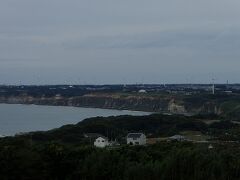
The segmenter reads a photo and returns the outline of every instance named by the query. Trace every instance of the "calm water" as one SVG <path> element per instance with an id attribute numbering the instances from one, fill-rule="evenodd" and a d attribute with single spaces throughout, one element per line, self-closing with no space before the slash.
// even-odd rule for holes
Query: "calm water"
<path id="1" fill-rule="evenodd" d="M 47 130 L 59 127 L 63 125 L 70 124 L 74 124 L 86 118 L 99 116 L 126 115 L 145 115 L 150 113 L 143 112 L 131 111 L 110 110 L 106 109 L 86 108 L 67 107 L 57 106 L 48 106 L 28 105 L 24 105 L 0 104 L 0 135 L 14 135 L 15 133 L 42 130 Z"/>

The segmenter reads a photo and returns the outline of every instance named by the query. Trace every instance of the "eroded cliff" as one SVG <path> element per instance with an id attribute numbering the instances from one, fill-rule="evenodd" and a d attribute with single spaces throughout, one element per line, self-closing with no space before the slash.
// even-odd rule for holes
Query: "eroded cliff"
<path id="1" fill-rule="evenodd" d="M 141 111 L 158 112 L 180 114 L 186 114 L 209 113 L 213 113 L 220 114 L 221 110 L 219 106 L 216 102 L 210 100 L 201 102 L 192 102 L 187 99 L 181 98 L 174 96 L 160 96 L 138 95 L 110 94 L 103 93 L 98 94 L 87 94 L 82 96 L 72 97 L 64 97 L 60 96 L 48 97 L 34 97 L 25 95 L 17 96 L 4 97 L 0 97 L 0 103 L 17 104 L 30 104 L 43 105 L 66 106 L 85 107 L 104 108 L 108 109 L 135 110 Z"/>

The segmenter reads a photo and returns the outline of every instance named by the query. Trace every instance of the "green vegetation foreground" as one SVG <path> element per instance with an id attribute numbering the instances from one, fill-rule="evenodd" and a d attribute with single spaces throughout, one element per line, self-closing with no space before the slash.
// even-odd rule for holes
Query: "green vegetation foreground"
<path id="1" fill-rule="evenodd" d="M 42 145 L 32 145 L 28 141 L 17 139 L 7 143 L 1 142 L 0 157 L 0 180 L 17 179 L 33 179 L 38 180 L 57 179 L 61 180 L 70 179 L 96 180 L 94 179 L 117 180 L 144 180 L 148 179 L 179 180 L 228 180 L 226 179 L 236 180 L 240 178 L 240 155 L 239 146 L 230 146 L 218 145 L 213 149 L 209 149 L 205 144 L 199 145 L 188 143 L 160 143 L 152 146 L 144 147 L 131 147 L 125 146 L 115 149 L 98 149 L 88 146 L 73 147 L 54 143 L 50 143 Z"/>
<path id="2" fill-rule="evenodd" d="M 224 120 L 214 121 L 220 117 L 212 116 L 195 116 L 191 117 L 181 116 L 156 115 L 136 117 L 132 116 L 123 116 L 103 118 L 95 118 L 87 119 L 75 125 L 68 125 L 60 128 L 45 132 L 36 132 L 18 136 L 2 138 L 0 140 L 0 180 L 63 180 L 93 180 L 97 179 L 110 180 L 195 180 L 236 180 L 240 179 L 240 148 L 239 139 L 240 125 Z M 210 138 L 209 143 L 175 142 L 159 142 L 154 145 L 132 147 L 124 144 L 126 134 L 130 132 L 141 132 L 145 133 L 149 137 L 164 137 L 183 132 L 201 132 L 201 134 Z M 92 140 L 84 137 L 84 133 L 99 133 L 109 137 L 112 140 L 116 139 L 123 145 L 115 147 L 103 149 L 94 148 Z M 213 122 L 211 124 L 205 123 L 205 120 Z M 210 142 L 213 146 L 209 147 Z"/>

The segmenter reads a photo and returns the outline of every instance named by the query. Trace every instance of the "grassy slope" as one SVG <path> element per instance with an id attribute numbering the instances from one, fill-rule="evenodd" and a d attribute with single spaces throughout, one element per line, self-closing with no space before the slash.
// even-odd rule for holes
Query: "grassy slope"
<path id="1" fill-rule="evenodd" d="M 105 118 L 101 117 L 87 119 L 75 125 L 67 125 L 60 128 L 45 132 L 36 132 L 31 135 L 34 141 L 43 141 L 41 142 L 50 141 L 58 141 L 68 143 L 85 143 L 84 140 L 87 140 L 83 136 L 84 133 L 98 133 L 107 136 L 111 139 L 118 139 L 120 142 L 125 140 L 125 136 L 130 132 L 141 132 L 145 133 L 149 137 L 162 137 L 171 136 L 186 131 L 197 131 L 203 134 L 207 133 L 208 129 L 208 125 L 204 121 L 205 117 L 201 119 L 202 118 L 196 117 L 188 117 L 180 115 L 176 115 L 170 116 L 166 115 L 155 114 L 147 116 L 125 116 L 109 117 Z M 211 119 L 210 117 L 206 119 Z"/>

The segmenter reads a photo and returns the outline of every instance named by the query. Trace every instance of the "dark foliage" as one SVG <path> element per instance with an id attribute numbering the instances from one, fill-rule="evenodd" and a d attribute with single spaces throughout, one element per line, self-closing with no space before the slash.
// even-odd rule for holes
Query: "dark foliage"
<path id="1" fill-rule="evenodd" d="M 175 115 L 169 116 L 167 115 L 155 114 L 147 116 L 131 116 L 103 117 L 99 117 L 87 119 L 75 125 L 68 125 L 61 127 L 61 128 L 46 132 L 37 132 L 31 134 L 31 138 L 35 141 L 41 141 L 43 142 L 51 140 L 67 143 L 83 143 L 84 145 L 86 139 L 83 137 L 84 133 L 98 133 L 108 137 L 113 140 L 117 139 L 118 141 L 124 140 L 127 133 L 132 132 L 143 132 L 149 137 L 171 136 L 180 133 L 181 131 L 185 131 L 189 130 L 194 131 L 201 131 L 202 133 L 206 133 L 209 127 L 203 122 L 194 118 L 185 116 Z"/>
<path id="2" fill-rule="evenodd" d="M 143 147 L 131 147 L 125 146 L 115 149 L 96 149 L 89 146 L 83 146 L 73 147 L 55 143 L 49 143 L 42 145 L 37 144 L 33 145 L 23 140 L 18 142 L 16 141 L 8 140 L 10 145 L 6 145 L 6 143 L 0 142 L 0 179 L 4 180 L 13 179 L 33 179 L 40 180 L 53 179 L 57 180 L 78 179 L 93 180 L 97 179 L 114 180 L 144 180 L 148 179 L 178 180 L 203 180 L 207 179 L 216 180 L 225 180 L 227 179 L 236 180 L 240 178 L 240 163 L 239 161 L 240 155 L 238 146 L 224 146 L 216 145 L 215 149 L 209 150 L 206 145 L 197 145 L 186 143 L 161 143 L 153 146 Z"/>
<path id="3" fill-rule="evenodd" d="M 73 180 L 77 179 L 90 180 L 100 179 L 109 180 L 144 180 L 148 179 L 155 180 L 203 180 L 207 179 L 214 180 L 224 180 L 228 179 L 235 180 L 240 179 L 240 152 L 238 143 L 224 144 L 214 143 L 214 149 L 208 149 L 208 144 L 200 144 L 169 142 L 162 142 L 158 144 L 150 146 L 139 146 L 133 147 L 124 145 L 117 147 L 108 149 L 99 149 L 92 147 L 92 141 L 83 137 L 83 133 L 90 132 L 99 133 L 123 140 L 128 132 L 141 131 L 150 136 L 172 135 L 179 132 L 187 130 L 193 130 L 200 131 L 204 133 L 214 133 L 224 140 L 233 139 L 239 139 L 239 127 L 227 121 L 218 122 L 208 126 L 200 121 L 195 119 L 195 117 L 173 116 L 155 114 L 148 116 L 123 116 L 103 118 L 99 117 L 85 120 L 75 125 L 68 125 L 46 132 L 37 132 L 15 137 L 8 137 L 0 139 L 0 180 L 13 180 L 17 179 L 30 180 Z M 226 137 L 226 131 L 231 136 Z"/>

